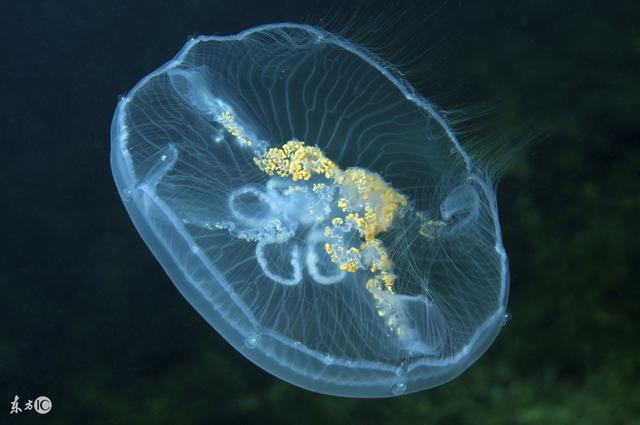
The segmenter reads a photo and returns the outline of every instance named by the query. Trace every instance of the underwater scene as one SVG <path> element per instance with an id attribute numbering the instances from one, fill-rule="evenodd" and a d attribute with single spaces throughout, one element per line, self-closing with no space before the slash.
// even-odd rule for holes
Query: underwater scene
<path id="1" fill-rule="evenodd" d="M 0 342 L 1 423 L 174 424 L 640 424 L 640 332 L 638 238 L 640 228 L 640 6 L 632 2 L 345 2 L 245 2 L 23 2 L 10 5 L 6 29 L 18 37 L 8 45 L 4 68 L 3 130 L 7 157 L 7 244 L 0 282 L 5 292 Z"/>

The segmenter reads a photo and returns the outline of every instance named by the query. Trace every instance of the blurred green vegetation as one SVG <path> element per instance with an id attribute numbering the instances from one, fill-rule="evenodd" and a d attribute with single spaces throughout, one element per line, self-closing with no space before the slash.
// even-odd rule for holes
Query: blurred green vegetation
<path id="1" fill-rule="evenodd" d="M 447 2 L 435 16 L 455 51 L 439 46 L 447 58 L 435 75 L 421 76 L 419 63 L 412 77 L 438 89 L 446 107 L 476 102 L 501 105 L 478 119 L 487 140 L 507 134 L 538 141 L 512 164 L 499 183 L 498 198 L 512 275 L 510 320 L 488 352 L 462 376 L 440 388 L 392 399 L 374 400 L 344 399 L 314 394 L 281 382 L 254 366 L 225 343 L 178 294 L 132 228 L 112 186 L 107 165 L 109 123 L 117 94 L 173 55 L 189 31 L 226 33 L 268 21 L 303 20 L 311 9 L 295 2 L 283 2 L 278 9 L 249 2 L 222 10 L 229 18 L 214 17 L 223 4 L 194 1 L 109 5 L 94 1 L 75 5 L 73 18 L 65 5 L 28 3 L 17 5 L 16 25 L 24 25 L 25 43 L 34 43 L 35 54 L 20 72 L 6 72 L 11 88 L 1 106 L 10 125 L 6 130 L 12 164 L 5 169 L 12 180 L 26 183 L 8 188 L 9 252 L 2 260 L 0 283 L 6 301 L 0 315 L 0 393 L 8 409 L 15 393 L 26 399 L 45 393 L 54 401 L 54 409 L 46 418 L 33 414 L 9 418 L 26 423 L 70 424 L 351 424 L 640 424 L 640 280 L 640 27 L 640 3 L 627 2 Z M 359 12 L 408 10 L 399 23 L 419 27 L 431 23 L 415 17 L 432 13 L 417 3 L 376 4 Z M 139 23 L 139 15 L 154 10 L 147 23 Z"/>

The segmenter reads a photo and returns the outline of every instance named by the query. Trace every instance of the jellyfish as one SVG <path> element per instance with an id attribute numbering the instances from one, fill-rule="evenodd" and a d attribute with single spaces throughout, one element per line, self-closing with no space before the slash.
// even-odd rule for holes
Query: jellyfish
<path id="1" fill-rule="evenodd" d="M 477 159 L 467 153 L 442 115 L 379 57 L 347 40 L 316 27 L 294 24 L 274 24 L 256 27 L 233 36 L 202 36 L 189 40 L 176 57 L 143 79 L 118 103 L 111 129 L 111 167 L 118 191 L 137 230 L 184 298 L 238 351 L 260 367 L 287 382 L 320 393 L 351 397 L 392 397 L 438 386 L 461 374 L 488 349 L 504 322 L 508 291 L 507 257 L 502 242 L 493 182 Z"/>

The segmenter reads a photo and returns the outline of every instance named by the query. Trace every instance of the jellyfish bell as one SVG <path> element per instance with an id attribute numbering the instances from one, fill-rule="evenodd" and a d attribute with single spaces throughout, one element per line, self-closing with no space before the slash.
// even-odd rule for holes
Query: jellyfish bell
<path id="1" fill-rule="evenodd" d="M 321 393 L 357 397 L 391 397 L 441 385 L 463 372 L 488 348 L 502 326 L 508 291 L 507 257 L 503 248 L 493 184 L 463 148 L 445 119 L 377 57 L 345 39 L 308 25 L 278 24 L 257 27 L 229 37 L 203 36 L 190 39 L 175 58 L 140 81 L 119 103 L 113 120 L 111 162 L 115 182 L 134 225 L 179 290 L 200 314 L 235 348 L 260 367 L 293 384 Z"/>

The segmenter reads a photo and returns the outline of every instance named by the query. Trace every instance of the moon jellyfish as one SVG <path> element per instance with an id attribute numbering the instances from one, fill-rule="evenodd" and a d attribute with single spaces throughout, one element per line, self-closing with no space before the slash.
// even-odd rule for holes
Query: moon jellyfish
<path id="1" fill-rule="evenodd" d="M 142 80 L 119 103 L 112 123 L 111 160 L 113 175 L 127 211 L 140 234 L 181 293 L 230 344 L 258 366 L 288 382 L 316 392 L 350 397 L 387 397 L 439 386 L 460 374 L 484 353 L 503 325 L 508 289 L 507 259 L 502 243 L 493 184 L 482 169 L 464 149 L 442 116 L 379 58 L 346 40 L 308 25 L 281 24 L 261 26 L 229 37 L 199 37 L 189 41 L 175 58 Z"/>

